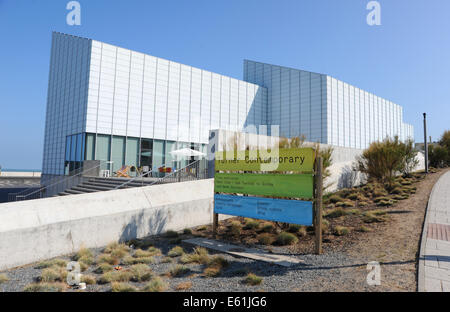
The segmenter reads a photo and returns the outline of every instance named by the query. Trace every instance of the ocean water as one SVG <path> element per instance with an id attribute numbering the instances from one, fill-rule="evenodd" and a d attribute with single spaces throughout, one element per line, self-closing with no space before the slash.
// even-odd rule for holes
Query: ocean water
<path id="1" fill-rule="evenodd" d="M 1 168 L 0 171 L 7 172 L 41 172 L 41 170 L 39 169 L 11 169 Z"/>

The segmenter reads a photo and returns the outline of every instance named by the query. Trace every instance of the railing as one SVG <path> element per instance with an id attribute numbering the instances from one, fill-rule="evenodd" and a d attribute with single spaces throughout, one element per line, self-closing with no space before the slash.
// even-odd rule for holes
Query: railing
<path id="1" fill-rule="evenodd" d="M 140 182 L 142 186 L 145 184 L 149 184 L 148 181 L 144 181 L 150 179 L 147 177 L 145 177 L 150 175 L 151 178 L 151 174 L 152 174 L 154 170 L 153 167 L 150 171 L 142 172 L 140 175 L 133 178 L 121 184 L 114 188 L 115 189 L 119 189 L 124 187 L 132 183 L 134 184 Z M 162 165 L 163 168 L 166 165 Z"/>
<path id="2" fill-rule="evenodd" d="M 98 171 L 105 163 L 108 164 L 114 163 L 111 161 L 100 161 L 100 164 L 91 168 L 87 168 L 81 167 L 72 171 L 66 176 L 60 176 L 53 178 L 50 182 L 36 190 L 36 188 L 31 189 L 27 189 L 21 192 L 8 194 L 8 201 L 19 201 L 24 200 L 37 199 L 49 196 L 48 194 L 51 193 L 51 195 L 56 194 L 72 187 L 81 183 L 84 176 L 94 173 L 94 176 L 98 176 Z"/>
<path id="3" fill-rule="evenodd" d="M 170 174 L 158 179 L 155 181 L 149 184 L 150 185 L 179 182 L 191 181 L 195 180 L 206 179 L 208 178 L 208 170 L 207 163 L 208 165 L 207 159 L 201 159 L 195 161 L 187 166 L 175 171 Z"/>

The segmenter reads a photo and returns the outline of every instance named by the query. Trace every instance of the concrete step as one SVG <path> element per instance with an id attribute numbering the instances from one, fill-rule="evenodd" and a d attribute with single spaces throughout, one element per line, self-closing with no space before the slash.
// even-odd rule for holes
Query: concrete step
<path id="1" fill-rule="evenodd" d="M 57 196 L 62 196 L 73 195 L 66 192 L 61 192 L 57 194 L 59 195 Z"/>
<path id="2" fill-rule="evenodd" d="M 99 190 L 94 189 L 92 188 L 86 187 L 82 185 L 77 185 L 79 186 L 75 186 L 70 189 L 74 190 L 79 191 L 86 193 L 98 192 Z"/>
<path id="3" fill-rule="evenodd" d="M 104 183 L 92 182 L 85 182 L 80 185 L 82 187 L 84 187 L 94 189 L 101 191 L 105 191 L 115 189 L 116 185 L 112 185 Z"/>
<path id="4" fill-rule="evenodd" d="M 75 190 L 71 189 L 68 189 L 64 191 L 65 193 L 74 194 L 85 194 L 85 192 Z"/>

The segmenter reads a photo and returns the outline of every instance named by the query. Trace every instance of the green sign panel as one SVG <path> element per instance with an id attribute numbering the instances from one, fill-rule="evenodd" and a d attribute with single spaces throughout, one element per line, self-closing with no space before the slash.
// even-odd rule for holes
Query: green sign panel
<path id="1" fill-rule="evenodd" d="M 233 173 L 216 173 L 214 183 L 215 192 L 228 193 L 234 193 L 256 195 L 298 198 L 303 198 L 308 199 L 313 197 L 313 178 L 312 174 L 286 174 L 282 175 L 278 174 L 255 174 Z"/>
<path id="2" fill-rule="evenodd" d="M 281 149 L 269 151 L 265 150 L 218 152 L 216 153 L 215 168 L 216 171 L 264 171 L 262 172 L 279 171 L 312 172 L 313 170 L 315 153 L 313 148 L 293 148 L 291 149 Z"/>

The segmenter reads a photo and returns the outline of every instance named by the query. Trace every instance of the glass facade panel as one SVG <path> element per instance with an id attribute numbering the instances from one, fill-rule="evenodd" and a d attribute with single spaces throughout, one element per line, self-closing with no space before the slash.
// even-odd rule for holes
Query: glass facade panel
<path id="1" fill-rule="evenodd" d="M 112 145 L 112 155 L 111 159 L 113 162 L 112 167 L 113 165 L 113 172 L 115 172 L 120 169 L 124 166 L 125 150 L 125 137 L 119 136 L 113 136 Z"/>
<path id="2" fill-rule="evenodd" d="M 111 139 L 112 138 L 108 135 L 99 135 L 101 134 L 97 135 L 96 150 L 96 160 L 98 160 L 109 161 L 110 159 Z M 109 165 L 103 164 L 102 163 L 101 169 L 111 169 Z"/>
<path id="3" fill-rule="evenodd" d="M 126 152 L 126 159 L 125 164 L 129 166 L 132 166 L 137 167 L 139 164 L 139 158 L 138 160 L 139 152 L 139 138 L 132 138 L 128 137 L 127 139 Z"/>
<path id="4" fill-rule="evenodd" d="M 165 152 L 165 166 L 168 167 L 172 168 L 172 170 L 176 169 L 176 159 L 169 153 L 171 152 L 175 150 L 176 150 L 176 142 L 172 141 L 166 141 Z"/>
<path id="5" fill-rule="evenodd" d="M 148 166 L 150 170 L 152 168 L 153 140 L 149 139 L 141 139 L 141 144 L 140 163 L 140 167 L 144 167 Z"/>
<path id="6" fill-rule="evenodd" d="M 162 176 L 162 174 L 160 174 L 158 169 L 164 165 L 164 148 L 165 142 L 160 140 L 153 140 L 153 160 L 152 167 L 154 175 L 155 176 Z"/>
<path id="7" fill-rule="evenodd" d="M 95 135 L 93 134 L 88 133 L 87 135 L 86 133 L 86 145 L 85 149 L 86 149 L 85 155 L 85 159 L 88 160 L 94 160 L 95 158 Z"/>

